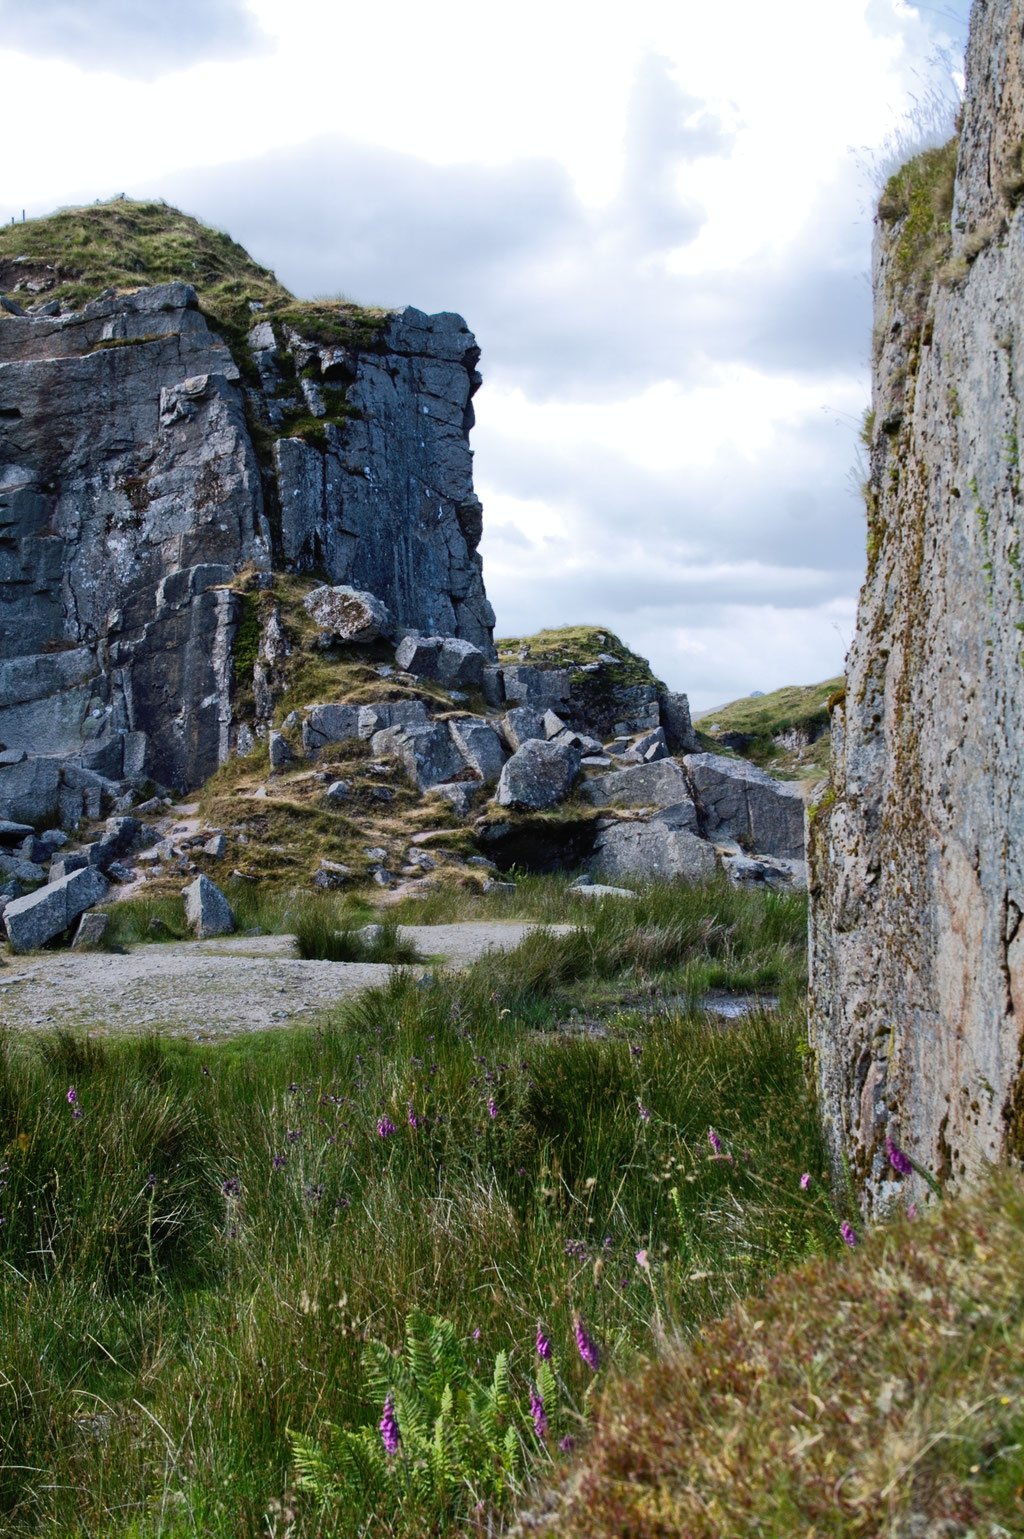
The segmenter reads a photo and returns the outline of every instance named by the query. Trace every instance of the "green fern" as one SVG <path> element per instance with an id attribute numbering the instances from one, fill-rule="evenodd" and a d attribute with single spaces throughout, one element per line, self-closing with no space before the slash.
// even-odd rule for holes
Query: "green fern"
<path id="1" fill-rule="evenodd" d="M 548 1453 L 532 1426 L 527 1393 L 514 1394 L 508 1351 L 498 1351 L 488 1378 L 478 1374 L 474 1349 L 459 1341 L 452 1321 L 413 1310 L 407 1315 L 404 1350 L 394 1354 L 380 1341 L 367 1342 L 362 1359 L 367 1397 L 379 1406 L 391 1395 L 400 1438 L 398 1452 L 389 1455 L 376 1425 L 351 1429 L 328 1425 L 325 1444 L 289 1431 L 297 1485 L 328 1506 L 344 1505 L 352 1514 L 374 1511 L 381 1518 L 415 1510 L 424 1521 L 441 1517 L 451 1523 L 472 1509 L 505 1512 L 531 1465 Z M 561 1419 L 556 1364 L 541 1360 L 534 1378 L 553 1431 Z"/>

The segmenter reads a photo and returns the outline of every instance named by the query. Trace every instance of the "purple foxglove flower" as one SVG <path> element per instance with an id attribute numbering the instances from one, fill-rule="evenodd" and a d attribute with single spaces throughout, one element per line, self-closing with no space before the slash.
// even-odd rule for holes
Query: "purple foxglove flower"
<path id="1" fill-rule="evenodd" d="M 415 1129 L 420 1125 L 422 1119 L 415 1113 L 412 1102 L 407 1103 L 407 1119 L 410 1126 Z"/>
<path id="2" fill-rule="evenodd" d="M 859 1242 L 858 1237 L 852 1225 L 848 1221 L 844 1221 L 841 1225 L 841 1234 L 846 1244 L 852 1248 L 856 1246 Z"/>
<path id="3" fill-rule="evenodd" d="M 545 1334 L 542 1325 L 538 1322 L 536 1333 L 536 1351 L 538 1356 L 543 1360 L 547 1361 L 551 1359 L 553 1354 L 553 1350 L 550 1341 Z"/>
<path id="4" fill-rule="evenodd" d="M 717 1155 L 722 1154 L 722 1144 L 720 1139 L 716 1132 L 713 1128 L 709 1128 L 708 1135 L 708 1140 L 713 1152 Z"/>
<path id="5" fill-rule="evenodd" d="M 386 1398 L 380 1423 L 379 1428 L 386 1453 L 390 1456 L 394 1456 L 398 1452 L 400 1441 L 399 1427 L 395 1412 L 393 1395 L 389 1392 Z"/>
<path id="6" fill-rule="evenodd" d="M 543 1399 L 536 1387 L 531 1384 L 530 1391 L 530 1411 L 533 1421 L 536 1434 L 539 1439 L 543 1441 L 549 1434 L 549 1422 L 545 1409 Z"/>
<path id="7" fill-rule="evenodd" d="M 67 1100 L 70 1105 L 74 1106 L 77 1102 L 78 1099 L 76 1090 L 74 1086 L 70 1086 L 67 1092 Z"/>
<path id="8" fill-rule="evenodd" d="M 905 1176 L 911 1174 L 913 1168 L 910 1160 L 906 1154 L 891 1138 L 886 1138 L 886 1151 L 891 1165 L 896 1172 Z"/>
<path id="9" fill-rule="evenodd" d="M 382 1139 L 385 1139 L 397 1131 L 396 1127 L 386 1114 L 377 1121 L 377 1132 Z"/>
<path id="10" fill-rule="evenodd" d="M 645 1107 L 645 1106 L 639 1098 L 637 1100 L 637 1106 L 640 1117 L 644 1122 L 648 1121 L 651 1115 L 649 1109 Z"/>
<path id="11" fill-rule="evenodd" d="M 804 1173 L 800 1178 L 800 1182 L 799 1182 L 801 1189 L 805 1191 L 809 1189 L 810 1181 L 810 1173 Z"/>
<path id="12" fill-rule="evenodd" d="M 577 1347 L 582 1358 L 592 1371 L 597 1371 L 599 1364 L 599 1351 L 596 1343 L 587 1331 L 581 1316 L 577 1314 L 574 1318 L 574 1324 Z"/>

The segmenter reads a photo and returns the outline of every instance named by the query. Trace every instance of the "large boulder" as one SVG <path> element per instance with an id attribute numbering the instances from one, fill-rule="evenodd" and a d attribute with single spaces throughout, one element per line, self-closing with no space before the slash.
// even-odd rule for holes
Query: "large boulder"
<path id="1" fill-rule="evenodd" d="M 390 728 L 425 723 L 428 719 L 427 707 L 422 700 L 407 699 L 393 702 L 370 703 L 359 708 L 358 719 L 358 736 L 363 739 L 370 739 L 377 732 Z"/>
<path id="2" fill-rule="evenodd" d="M 5 820 L 39 825 L 53 820 L 60 811 L 60 771 L 58 763 L 53 759 L 42 757 L 25 757 L 19 763 L 0 765 L 0 816 Z"/>
<path id="3" fill-rule="evenodd" d="M 583 795 L 595 806 L 651 807 L 663 808 L 692 801 L 690 784 L 682 768 L 672 759 L 635 765 L 594 777 L 586 782 L 583 788 Z"/>
<path id="4" fill-rule="evenodd" d="M 314 758 L 321 748 L 334 744 L 357 738 L 359 734 L 360 707 L 352 705 L 322 704 L 310 707 L 302 723 L 302 744 L 304 753 Z"/>
<path id="5" fill-rule="evenodd" d="M 541 810 L 555 805 L 567 795 L 579 773 L 581 756 L 577 749 L 568 744 L 532 739 L 525 742 L 504 765 L 499 779 L 496 798 L 499 805 L 531 810 Z"/>
<path id="6" fill-rule="evenodd" d="M 372 593 L 355 589 L 346 585 L 317 587 L 303 599 L 304 606 L 325 640 L 363 645 L 394 634 L 395 621 L 388 607 Z"/>
<path id="7" fill-rule="evenodd" d="M 198 939 L 231 933 L 235 930 L 235 918 L 227 899 L 218 886 L 204 874 L 200 874 L 183 892 L 186 922 Z"/>
<path id="8" fill-rule="evenodd" d="M 370 742 L 374 755 L 393 755 L 400 759 L 410 778 L 421 792 L 467 775 L 467 765 L 445 723 L 426 722 L 405 727 L 391 727 L 375 733 Z"/>
<path id="9" fill-rule="evenodd" d="M 81 913 L 106 896 L 109 883 L 95 866 L 85 866 L 27 896 L 15 899 L 6 905 L 3 918 L 12 948 L 18 953 L 41 947 L 68 928 Z"/>
<path id="10" fill-rule="evenodd" d="M 529 706 L 518 706 L 508 711 L 502 718 L 499 724 L 499 729 L 510 750 L 514 753 L 528 741 L 535 739 L 545 739 L 546 735 L 543 726 L 543 713 Z"/>
<path id="11" fill-rule="evenodd" d="M 449 688 L 482 688 L 486 657 L 480 649 L 468 641 L 454 637 L 408 634 L 400 643 L 395 654 L 398 667 L 417 676 L 432 679 Z"/>
<path id="12" fill-rule="evenodd" d="M 778 781 L 765 771 L 743 760 L 708 754 L 687 755 L 684 761 L 700 811 L 704 830 L 709 838 L 720 836 L 735 840 L 748 851 L 799 859 L 804 857 L 804 801 L 797 784 Z"/>
<path id="13" fill-rule="evenodd" d="M 685 693 L 663 692 L 658 697 L 660 721 L 671 751 L 686 753 L 699 752 L 699 741 L 692 725 L 688 698 Z"/>
<path id="14" fill-rule="evenodd" d="M 449 722 L 452 738 L 468 766 L 475 771 L 483 783 L 492 784 L 498 781 L 507 756 L 498 734 L 492 725 L 481 717 L 470 717 Z"/>
<path id="15" fill-rule="evenodd" d="M 714 874 L 716 863 L 713 849 L 709 843 L 686 829 L 673 827 L 659 820 L 619 823 L 600 832 L 589 865 L 590 872 L 609 878 L 638 878 L 664 881 L 678 879 L 693 882 L 706 880 Z"/>
<path id="16" fill-rule="evenodd" d="M 528 665 L 504 667 L 501 671 L 505 699 L 538 708 L 543 711 L 550 707 L 556 707 L 569 700 L 571 691 L 569 672 L 563 669 L 542 669 Z"/>

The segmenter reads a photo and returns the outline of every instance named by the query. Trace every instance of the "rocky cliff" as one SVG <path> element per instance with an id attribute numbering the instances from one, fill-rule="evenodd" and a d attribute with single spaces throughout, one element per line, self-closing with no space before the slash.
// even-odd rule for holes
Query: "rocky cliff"
<path id="1" fill-rule="evenodd" d="M 118 203 L 2 231 L 0 243 L 0 470 L 0 816 L 37 820 L 69 815 L 96 774 L 110 782 L 148 777 L 177 789 L 198 785 L 226 758 L 236 741 L 233 647 L 241 613 L 239 573 L 308 573 L 371 592 L 386 605 L 395 629 L 459 637 L 490 653 L 493 621 L 476 548 L 482 530 L 468 441 L 479 351 L 460 316 L 360 311 L 348 304 L 301 305 L 227 240 L 160 206 Z"/>
<path id="2" fill-rule="evenodd" d="M 892 178 L 880 202 L 875 249 L 874 411 L 867 423 L 871 462 L 868 498 L 868 566 L 844 694 L 834 707 L 831 783 L 811 815 L 811 1027 L 832 1153 L 848 1157 L 864 1207 L 883 1210 L 902 1194 L 885 1145 L 890 1138 L 936 1176 L 957 1180 L 990 1160 L 1024 1155 L 1021 1025 L 1024 1015 L 1024 815 L 1019 790 L 1024 769 L 1024 591 L 1021 578 L 1020 418 L 1024 393 L 1024 282 L 1022 8 L 1019 0 L 975 0 L 967 62 L 967 94 L 959 143 L 923 155 Z M 919 1195 L 923 1184 L 914 1173 L 901 1196 Z"/>

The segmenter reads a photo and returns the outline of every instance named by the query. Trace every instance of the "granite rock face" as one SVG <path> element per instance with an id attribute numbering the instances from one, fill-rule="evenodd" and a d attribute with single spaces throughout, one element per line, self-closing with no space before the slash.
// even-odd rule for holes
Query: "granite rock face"
<path id="1" fill-rule="evenodd" d="M 794 783 L 780 781 L 749 762 L 708 753 L 687 755 L 684 762 L 700 811 L 703 830 L 708 837 L 736 840 L 744 849 L 801 860 L 804 855 L 804 802 L 801 792 Z"/>
<path id="2" fill-rule="evenodd" d="M 875 340 L 868 563 L 843 700 L 833 710 L 831 784 L 810 817 L 811 1028 L 832 1155 L 847 1154 L 866 1210 L 883 1210 L 899 1198 L 926 1195 L 917 1175 L 901 1181 L 885 1156 L 888 1136 L 940 1177 L 968 1178 L 989 1161 L 1024 1156 L 1024 924 L 1024 692 L 1021 687 L 1024 604 L 1020 565 L 1023 517 L 1018 445 L 1024 402 L 1024 220 L 1020 148 L 1024 135 L 1024 86 L 1020 9 L 1015 0 L 988 0 L 974 5 L 967 61 L 967 89 L 950 227 L 951 257 L 939 274 L 920 271 L 906 215 L 882 208 L 874 256 Z"/>
<path id="3" fill-rule="evenodd" d="M 145 771 L 170 785 L 194 785 L 211 773 L 229 751 L 231 650 L 238 604 L 226 586 L 239 564 L 270 565 L 270 541 L 257 469 L 232 356 L 199 314 L 194 289 L 179 283 L 99 300 L 73 316 L 5 317 L 0 322 L 0 740 L 5 747 L 77 762 L 112 779 Z M 0 773 L 0 803 L 7 802 L 5 780 L 17 778 Z"/>
<path id="4" fill-rule="evenodd" d="M 653 820 L 648 822 L 623 822 L 604 830 L 597 837 L 594 854 L 588 864 L 589 870 L 603 878 L 640 878 L 647 881 L 680 879 L 691 883 L 709 879 L 717 868 L 713 847 L 693 832 Z"/>
<path id="5" fill-rule="evenodd" d="M 75 314 L 0 315 L 0 751 L 29 757 L 0 764 L 0 816 L 74 824 L 77 800 L 63 797 L 67 766 L 99 775 L 109 784 L 150 778 L 180 790 L 200 785 L 251 731 L 234 716 L 234 642 L 243 607 L 234 590 L 239 572 L 324 570 L 330 581 L 316 610 L 328 633 L 363 642 L 396 629 L 449 636 L 491 658 L 493 622 L 477 550 L 482 526 L 468 443 L 478 350 L 461 317 L 404 310 L 346 347 L 314 343 L 269 318 L 253 325 L 243 379 L 229 348 L 211 330 L 188 283 L 104 295 Z M 262 635 L 253 680 L 258 716 L 269 717 L 275 670 L 288 643 Z M 281 436 L 301 410 L 322 421 L 315 441 Z"/>

